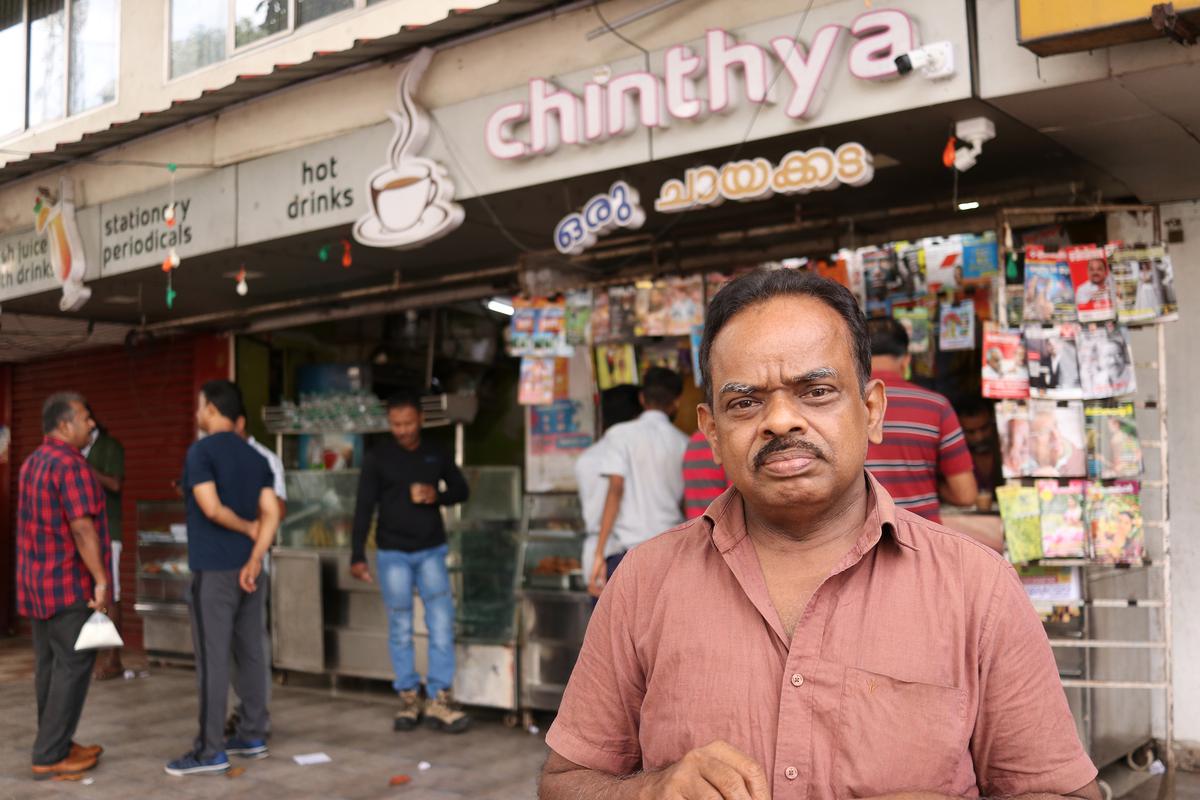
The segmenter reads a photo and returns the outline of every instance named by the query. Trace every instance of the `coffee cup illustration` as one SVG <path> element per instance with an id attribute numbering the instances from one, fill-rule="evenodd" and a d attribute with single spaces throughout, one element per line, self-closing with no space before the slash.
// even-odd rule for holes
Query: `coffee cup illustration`
<path id="1" fill-rule="evenodd" d="M 370 211 L 356 222 L 353 233 L 355 240 L 368 246 L 398 248 L 416 247 L 443 236 L 461 225 L 465 215 L 461 206 L 454 202 L 455 187 L 442 164 L 418 155 L 428 137 L 430 120 L 413 98 L 413 93 L 432 59 L 433 51 L 427 48 L 416 53 L 398 83 L 399 112 L 388 112 L 395 128 L 389 147 L 389 164 L 372 173 L 367 182 Z"/>

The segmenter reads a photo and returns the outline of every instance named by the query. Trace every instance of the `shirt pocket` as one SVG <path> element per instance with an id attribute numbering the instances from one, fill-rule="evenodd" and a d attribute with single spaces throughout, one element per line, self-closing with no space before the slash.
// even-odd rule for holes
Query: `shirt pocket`
<path id="1" fill-rule="evenodd" d="M 954 785 L 958 767 L 969 746 L 966 730 L 966 692 L 960 689 L 904 680 L 856 668 L 846 668 L 839 712 L 837 746 L 834 753 L 833 792 L 835 797 L 871 797 L 899 791 L 940 791 Z"/>

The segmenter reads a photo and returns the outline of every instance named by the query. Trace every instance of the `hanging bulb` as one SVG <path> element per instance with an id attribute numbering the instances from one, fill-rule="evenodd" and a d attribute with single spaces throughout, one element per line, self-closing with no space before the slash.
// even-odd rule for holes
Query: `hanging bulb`
<path id="1" fill-rule="evenodd" d="M 174 227 L 176 221 L 175 206 L 173 202 L 166 207 L 164 214 L 164 220 L 168 228 Z"/>
<path id="2" fill-rule="evenodd" d="M 178 268 L 181 260 L 175 248 L 170 247 L 167 259 L 170 264 L 172 269 Z"/>
<path id="3" fill-rule="evenodd" d="M 946 168 L 950 168 L 954 166 L 956 157 L 957 141 L 952 134 L 948 139 L 942 154 L 942 160 L 943 164 Z"/>
<path id="4" fill-rule="evenodd" d="M 169 253 L 164 259 L 162 263 L 161 268 L 164 273 L 169 273 L 173 269 Z"/>
<path id="5" fill-rule="evenodd" d="M 318 259 L 322 262 L 327 262 L 329 258 L 330 254 L 330 249 L 329 245 L 324 245 L 319 249 L 318 254 Z"/>
<path id="6" fill-rule="evenodd" d="M 343 253 L 341 263 L 343 268 L 348 268 L 352 265 L 351 245 L 349 240 L 342 239 Z"/>
<path id="7" fill-rule="evenodd" d="M 236 293 L 240 296 L 246 296 L 248 292 L 248 285 L 246 281 L 246 271 L 244 267 L 241 267 L 237 275 Z"/>

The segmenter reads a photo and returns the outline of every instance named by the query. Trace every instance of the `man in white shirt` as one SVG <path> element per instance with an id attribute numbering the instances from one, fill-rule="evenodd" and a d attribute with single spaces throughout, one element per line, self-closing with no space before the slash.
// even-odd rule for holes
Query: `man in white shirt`
<path id="1" fill-rule="evenodd" d="M 589 592 L 598 596 L 628 550 L 684 521 L 682 465 L 689 437 L 673 425 L 671 419 L 677 411 L 682 390 L 682 380 L 678 374 L 668 369 L 653 367 L 646 371 L 640 397 L 644 411 L 637 419 L 614 426 L 603 436 L 609 446 L 603 472 L 608 478 L 608 486 L 595 553 L 595 562 L 589 578 Z M 605 556 L 610 536 L 616 539 L 616 553 Z"/>
<path id="2" fill-rule="evenodd" d="M 586 536 L 582 551 L 582 574 L 590 578 L 595 563 L 596 551 L 603 512 L 609 489 L 609 478 L 603 473 L 609 457 L 609 446 L 605 438 L 600 437 L 577 458 L 574 468 Z M 602 423 L 605 431 L 616 425 L 636 418 L 641 411 L 637 386 L 623 385 L 606 390 L 602 393 L 601 402 Z M 617 543 L 615 537 L 610 536 L 604 556 L 616 555 Z"/>

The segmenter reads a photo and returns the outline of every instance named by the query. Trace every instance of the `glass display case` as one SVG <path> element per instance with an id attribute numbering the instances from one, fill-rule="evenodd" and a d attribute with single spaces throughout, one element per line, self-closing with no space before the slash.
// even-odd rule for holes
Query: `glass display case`
<path id="1" fill-rule="evenodd" d="M 359 470 L 349 469 L 336 471 L 296 470 L 285 472 L 285 486 L 288 497 L 288 513 L 281 525 L 277 545 L 283 547 L 308 548 L 350 548 Z"/>
<path id="2" fill-rule="evenodd" d="M 137 589 L 135 609 L 142 618 L 144 645 L 148 653 L 164 656 L 191 656 L 193 647 L 187 607 L 186 594 L 191 575 L 188 568 L 186 518 L 185 506 L 181 501 L 144 501 L 137 503 Z"/>

